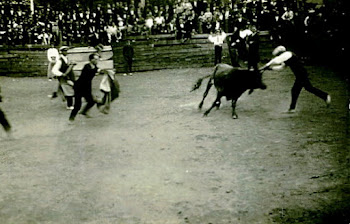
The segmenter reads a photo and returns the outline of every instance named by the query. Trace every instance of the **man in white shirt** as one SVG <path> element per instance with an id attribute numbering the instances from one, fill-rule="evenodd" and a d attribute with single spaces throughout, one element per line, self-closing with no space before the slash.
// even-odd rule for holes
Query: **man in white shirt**
<path id="1" fill-rule="evenodd" d="M 63 46 L 59 49 L 60 51 L 60 58 L 55 64 L 52 69 L 52 71 L 53 75 L 57 77 L 62 90 L 67 102 L 67 109 L 70 110 L 74 109 L 73 104 L 74 89 L 73 89 L 75 78 L 74 74 L 72 69 L 75 64 L 69 62 L 68 58 L 67 57 L 69 47 L 65 46 Z"/>
<path id="2" fill-rule="evenodd" d="M 215 34 L 213 35 L 209 35 L 208 40 L 214 44 L 215 56 L 215 65 L 219 63 L 221 63 L 222 53 L 222 46 L 224 42 L 224 41 L 227 36 L 225 32 L 220 29 L 222 28 L 217 28 Z"/>

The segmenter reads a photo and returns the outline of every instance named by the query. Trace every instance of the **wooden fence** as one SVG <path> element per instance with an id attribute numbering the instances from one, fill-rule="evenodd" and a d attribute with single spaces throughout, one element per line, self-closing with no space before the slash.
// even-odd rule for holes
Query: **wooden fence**
<path id="1" fill-rule="evenodd" d="M 194 35 L 190 40 L 184 42 L 174 39 L 173 36 L 167 35 L 150 36 L 149 38 L 141 37 L 131 37 L 132 41 L 131 45 L 134 47 L 135 54 L 133 65 L 133 71 L 136 72 L 163 69 L 198 67 L 210 67 L 214 65 L 214 49 L 213 44 L 208 41 L 208 34 Z M 46 76 L 48 64 L 47 53 L 48 46 L 30 46 L 10 48 L 5 48 L 0 46 L 0 75 L 15 76 Z M 101 59 L 99 66 L 106 69 L 114 69 L 118 73 L 125 73 L 125 62 L 122 53 L 123 46 L 126 44 L 126 40 L 121 42 L 112 44 L 112 46 L 105 46 L 101 53 Z M 93 47 L 76 47 L 69 50 L 69 59 L 78 63 L 74 69 L 78 76 L 84 64 L 88 62 L 88 55 L 96 51 Z M 271 55 L 271 50 L 272 46 L 268 36 L 262 33 L 261 38 L 260 54 L 262 60 Z M 223 63 L 230 63 L 227 43 L 223 45 Z"/>

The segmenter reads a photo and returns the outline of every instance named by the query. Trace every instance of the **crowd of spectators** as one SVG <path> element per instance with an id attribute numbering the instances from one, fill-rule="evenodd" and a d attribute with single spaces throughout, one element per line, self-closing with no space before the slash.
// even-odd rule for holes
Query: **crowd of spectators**
<path id="1" fill-rule="evenodd" d="M 29 6 L 24 4 L 10 4 L 0 3 L 0 45 L 19 45 L 30 44 L 59 45 L 63 42 L 67 45 L 78 44 L 95 45 L 99 43 L 110 44 L 128 36 L 134 35 L 171 34 L 178 39 L 188 39 L 194 34 L 211 33 L 220 28 L 228 33 L 243 29 L 260 30 L 270 31 L 271 38 L 277 42 L 293 42 L 295 38 L 307 41 L 310 36 L 316 36 L 333 39 L 340 38 L 345 27 L 345 21 L 349 16 L 347 11 L 341 7 L 334 7 L 330 9 L 323 6 L 300 4 L 306 1 L 288 0 L 275 1 L 271 0 L 251 0 L 233 1 L 227 4 L 203 0 L 176 0 L 171 4 L 144 4 L 130 0 L 130 2 L 117 2 L 113 4 L 98 5 L 92 8 L 77 4 L 72 8 L 68 9 L 55 10 L 48 5 L 35 7 L 35 11 L 31 12 Z"/>

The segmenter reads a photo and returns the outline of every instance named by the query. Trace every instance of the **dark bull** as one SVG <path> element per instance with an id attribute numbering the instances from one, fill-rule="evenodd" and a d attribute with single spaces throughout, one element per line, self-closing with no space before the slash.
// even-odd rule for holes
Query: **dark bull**
<path id="1" fill-rule="evenodd" d="M 232 118 L 237 119 L 238 117 L 235 111 L 236 104 L 238 99 L 245 91 L 249 89 L 249 94 L 251 94 L 254 89 L 266 89 L 266 85 L 262 81 L 262 72 L 258 70 L 251 71 L 251 70 L 236 68 L 226 64 L 219 64 L 215 66 L 214 71 L 212 75 L 208 75 L 204 77 L 197 80 L 196 84 L 192 88 L 191 92 L 199 88 L 203 80 L 210 77 L 208 82 L 207 87 L 203 95 L 203 98 L 199 105 L 199 109 L 201 109 L 203 105 L 205 99 L 212 85 L 214 84 L 217 91 L 217 96 L 211 107 L 206 111 L 205 110 L 204 116 L 207 116 L 214 107 L 218 107 L 216 108 L 219 109 L 221 102 L 221 97 L 225 96 L 227 100 L 232 100 Z"/>

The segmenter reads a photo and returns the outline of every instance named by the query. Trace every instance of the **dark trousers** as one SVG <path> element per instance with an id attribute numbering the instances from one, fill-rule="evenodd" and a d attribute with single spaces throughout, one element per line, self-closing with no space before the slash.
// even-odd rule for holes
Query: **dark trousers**
<path id="1" fill-rule="evenodd" d="M 231 61 L 231 65 L 234 67 L 240 67 L 238 55 L 238 53 L 237 49 L 230 47 L 229 49 L 229 53 Z"/>
<path id="2" fill-rule="evenodd" d="M 0 109 L 0 122 L 6 132 L 9 132 L 11 129 L 11 127 L 7 119 L 6 118 L 6 117 L 3 111 Z"/>
<path id="3" fill-rule="evenodd" d="M 317 96 L 325 101 L 327 100 L 328 93 L 325 92 L 312 86 L 312 85 L 309 79 L 308 78 L 304 78 L 302 79 L 297 79 L 294 84 L 291 91 L 292 99 L 290 107 L 290 109 L 295 109 L 298 98 L 303 87 L 304 88 L 309 92 Z"/>
<path id="4" fill-rule="evenodd" d="M 123 58 L 125 59 L 125 69 L 126 73 L 132 73 L 132 66 L 133 58 L 131 57 L 127 57 Z"/>
<path id="5" fill-rule="evenodd" d="M 75 95 L 75 101 L 74 108 L 71 113 L 69 119 L 70 120 L 74 120 L 76 116 L 81 108 L 82 102 L 82 98 L 84 97 L 87 102 L 86 106 L 83 109 L 81 113 L 81 114 L 86 115 L 86 114 L 90 108 L 91 108 L 95 105 L 95 101 L 92 96 L 91 91 L 82 91 L 76 90 Z"/>
<path id="6" fill-rule="evenodd" d="M 222 46 L 217 45 L 216 44 L 214 48 L 215 50 L 215 65 L 219 63 L 221 63 L 222 53 Z"/>
<path id="7" fill-rule="evenodd" d="M 73 106 L 73 96 L 67 96 L 65 97 L 67 102 L 67 107 L 69 107 Z"/>

